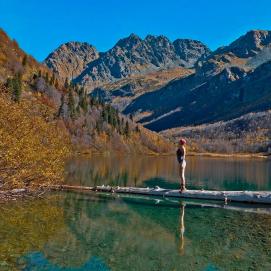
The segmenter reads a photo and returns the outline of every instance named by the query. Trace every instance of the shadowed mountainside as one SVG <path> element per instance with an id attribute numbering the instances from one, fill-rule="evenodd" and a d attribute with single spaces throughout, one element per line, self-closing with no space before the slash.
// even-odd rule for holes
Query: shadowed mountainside
<path id="1" fill-rule="evenodd" d="M 270 36 L 270 31 L 251 31 L 229 46 L 218 49 L 205 60 L 197 63 L 196 72 L 188 77 L 172 81 L 165 86 L 152 93 L 147 93 L 139 97 L 132 103 L 125 108 L 124 113 L 145 116 L 139 120 L 148 128 L 159 131 L 174 127 L 206 123 L 221 120 L 228 120 L 250 112 L 266 110 L 270 108 L 270 93 L 271 89 L 269 85 L 271 73 L 271 66 L 268 53 L 271 45 Z M 252 39 L 251 43 L 246 43 L 246 41 Z M 248 55 L 243 55 L 245 50 Z"/>

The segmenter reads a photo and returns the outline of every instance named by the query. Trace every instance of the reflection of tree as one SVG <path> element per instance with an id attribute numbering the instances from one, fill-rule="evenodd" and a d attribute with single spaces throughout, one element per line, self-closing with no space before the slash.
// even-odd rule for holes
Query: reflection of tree
<path id="1" fill-rule="evenodd" d="M 51 196 L 47 199 L 46 199 L 24 202 L 20 202 L 4 204 L 0 206 L 0 262 L 1 264 L 6 263 L 7 270 L 17 270 L 15 266 L 18 258 L 30 251 L 40 251 L 48 241 L 56 235 L 58 231 L 64 227 L 64 222 L 62 209 L 57 204 L 58 196 Z"/>
<path id="2" fill-rule="evenodd" d="M 68 235 L 72 234 L 78 243 L 72 243 L 74 247 L 69 246 L 65 252 L 65 257 L 69 261 L 70 258 L 81 257 L 82 252 L 86 261 L 92 257 L 98 257 L 105 262 L 105 264 L 114 270 L 172 270 L 179 260 L 176 256 L 176 246 L 174 235 L 166 230 L 158 224 L 154 223 L 153 220 L 142 216 L 131 208 L 120 199 L 109 197 L 85 197 L 70 193 L 65 200 L 66 209 L 65 214 L 65 220 L 69 229 L 66 233 L 65 239 L 52 242 L 46 246 L 46 254 L 48 258 L 56 257 L 56 255 L 50 255 L 50 251 L 58 251 L 54 246 L 63 247 L 67 239 L 73 239 Z M 80 264 L 77 260 L 77 266 L 82 266 L 83 260 Z M 138 206 L 139 210 L 143 206 Z"/>
<path id="3" fill-rule="evenodd" d="M 136 179 L 136 184 L 139 185 L 145 180 L 157 176 L 163 177 L 173 175 L 171 174 L 178 171 L 175 170 L 176 164 L 175 157 L 158 157 L 136 156 L 121 157 L 115 156 L 106 157 L 100 156 L 96 156 L 90 159 L 83 159 L 73 160 L 68 163 L 66 167 L 67 175 L 67 181 L 71 183 L 79 183 L 82 185 L 95 185 L 101 184 L 120 185 L 134 185 Z M 174 175 L 172 179 L 176 179 Z"/>
<path id="4" fill-rule="evenodd" d="M 71 183 L 75 183 L 88 186 L 95 185 L 108 184 L 113 185 L 134 186 L 136 181 L 136 186 L 143 186 L 146 180 L 164 180 L 164 184 L 168 187 L 171 185 L 178 185 L 178 170 L 175 156 L 150 157 L 146 156 L 131 156 L 125 157 L 112 155 L 107 157 L 101 156 L 95 156 L 89 159 L 76 159 L 69 162 L 66 167 L 67 171 L 67 181 Z M 187 172 L 187 177 L 189 181 L 188 185 L 192 188 L 229 189 L 266 189 L 271 188 L 269 180 L 270 172 L 269 162 L 263 161 L 204 158 L 188 157 Z M 236 180 L 242 180 L 240 187 L 236 184 Z M 156 182 L 152 185 L 159 185 Z"/>

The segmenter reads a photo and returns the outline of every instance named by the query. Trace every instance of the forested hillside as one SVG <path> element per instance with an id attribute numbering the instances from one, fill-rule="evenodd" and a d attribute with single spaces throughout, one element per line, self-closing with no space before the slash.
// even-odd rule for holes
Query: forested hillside
<path id="1" fill-rule="evenodd" d="M 195 126 L 190 126 L 178 128 L 174 128 L 161 132 L 162 135 L 169 138 L 174 141 L 177 141 L 180 137 L 184 137 L 187 139 L 190 150 L 196 152 L 229 153 L 249 153 L 253 154 L 258 153 L 267 153 L 271 154 L 271 111 L 263 111 L 265 112 L 249 113 L 238 118 L 227 121 L 223 121 Z"/>

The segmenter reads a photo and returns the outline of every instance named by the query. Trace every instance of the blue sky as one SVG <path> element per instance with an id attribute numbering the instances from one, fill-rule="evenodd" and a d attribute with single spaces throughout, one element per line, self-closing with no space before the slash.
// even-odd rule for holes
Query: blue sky
<path id="1" fill-rule="evenodd" d="M 177 38 L 190 38 L 200 40 L 208 45 L 211 49 L 215 49 L 219 46 L 227 44 L 251 29 L 271 29 L 271 0 L 265 0 L 185 0 L 87 0 L 42 0 L 38 1 L 32 0 L 0 0 L 0 25 L 11 37 L 16 39 L 24 50 L 41 61 L 53 50 L 62 43 L 70 41 L 86 41 L 92 44 L 100 51 L 108 50 L 121 38 L 127 36 L 131 33 L 135 33 L 144 38 L 147 34 L 164 35 L 173 40 Z"/>

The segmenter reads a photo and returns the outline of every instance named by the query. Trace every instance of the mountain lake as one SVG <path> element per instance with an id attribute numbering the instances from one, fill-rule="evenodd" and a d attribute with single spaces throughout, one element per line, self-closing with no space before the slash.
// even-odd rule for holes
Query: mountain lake
<path id="1" fill-rule="evenodd" d="M 201 271 L 236 270 L 271 270 L 271 206 L 229 203 L 225 209 L 224 203 L 204 200 L 186 200 L 120 194 L 102 193 L 53 192 L 38 199 L 21 200 L 0 204 L 0 270 L 51 271 L 78 271 L 127 270 L 150 271 L 197 270 Z M 179 188 L 177 162 L 174 156 L 101 156 L 69 160 L 66 165 L 66 183 L 86 186 L 103 185 L 174 188 Z M 187 185 L 188 189 L 235 190 L 271 190 L 271 161 L 260 159 L 230 159 L 199 157 L 188 157 L 186 173 Z"/>

